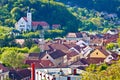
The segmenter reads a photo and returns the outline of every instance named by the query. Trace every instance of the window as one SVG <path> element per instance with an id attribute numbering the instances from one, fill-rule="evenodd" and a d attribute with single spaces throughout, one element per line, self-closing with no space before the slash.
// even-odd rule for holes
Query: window
<path id="1" fill-rule="evenodd" d="M 25 25 L 20 25 L 20 27 L 25 27 Z"/>
<path id="2" fill-rule="evenodd" d="M 98 52 L 95 54 L 98 55 Z"/>
<path id="3" fill-rule="evenodd" d="M 109 59 L 112 59 L 112 57 L 109 57 Z"/>
<path id="4" fill-rule="evenodd" d="M 47 56 L 46 58 L 48 59 L 50 57 Z"/>

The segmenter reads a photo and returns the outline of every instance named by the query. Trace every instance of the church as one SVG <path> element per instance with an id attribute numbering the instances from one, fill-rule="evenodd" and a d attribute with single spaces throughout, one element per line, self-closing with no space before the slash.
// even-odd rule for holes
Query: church
<path id="1" fill-rule="evenodd" d="M 41 28 L 46 30 L 50 28 L 49 24 L 47 22 L 43 21 L 32 21 L 32 14 L 28 9 L 27 13 L 27 17 L 22 17 L 18 20 L 19 21 L 15 23 L 15 28 L 19 31 L 21 32 L 26 31 L 32 31 L 30 30 L 36 31 L 37 29 L 41 29 Z"/>

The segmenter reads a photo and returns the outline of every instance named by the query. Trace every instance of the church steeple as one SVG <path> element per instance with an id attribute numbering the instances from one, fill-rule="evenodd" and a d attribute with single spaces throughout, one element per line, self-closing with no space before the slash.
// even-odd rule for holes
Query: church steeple
<path id="1" fill-rule="evenodd" d="M 27 12 L 27 17 L 28 25 L 27 29 L 31 30 L 32 26 L 32 13 L 30 11 L 29 6 Z"/>

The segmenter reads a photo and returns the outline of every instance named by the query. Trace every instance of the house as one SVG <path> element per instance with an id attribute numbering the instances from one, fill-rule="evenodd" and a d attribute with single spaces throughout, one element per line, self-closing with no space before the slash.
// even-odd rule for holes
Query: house
<path id="1" fill-rule="evenodd" d="M 35 77 L 35 80 L 81 80 L 81 78 L 80 74 L 84 71 L 79 69 L 65 68 L 43 68 L 41 69 L 35 69 L 35 70 L 32 75 L 36 76 Z M 76 75 L 77 73 L 78 75 Z"/>
<path id="2" fill-rule="evenodd" d="M 115 35 L 118 34 L 119 31 L 116 29 L 111 29 L 107 31 L 107 34 Z"/>
<path id="3" fill-rule="evenodd" d="M 28 59 L 31 60 L 39 60 L 40 53 L 31 53 L 28 55 Z"/>
<path id="4" fill-rule="evenodd" d="M 90 40 L 90 44 L 88 45 L 100 46 L 104 45 L 104 39 L 102 38 L 95 38 Z"/>
<path id="5" fill-rule="evenodd" d="M 83 48 L 81 52 L 83 56 L 85 59 L 93 50 L 94 49 L 89 46 L 86 46 L 84 49 Z"/>
<path id="6" fill-rule="evenodd" d="M 29 31 L 34 30 L 34 31 L 38 29 L 38 30 L 41 29 L 46 29 L 44 30 L 49 29 L 49 24 L 47 22 L 43 21 L 32 21 L 32 14 L 28 9 L 27 13 L 27 17 L 22 17 L 18 20 L 19 21 L 15 23 L 15 27 L 18 31 L 22 32 L 23 31 Z"/>
<path id="7" fill-rule="evenodd" d="M 80 40 L 75 44 L 78 45 L 81 47 L 84 47 L 88 45 L 88 43 L 83 40 Z"/>
<path id="8" fill-rule="evenodd" d="M 69 50 L 66 54 L 67 56 L 67 65 L 70 65 L 75 62 L 79 60 L 82 56 L 82 55 L 73 50 Z"/>
<path id="9" fill-rule="evenodd" d="M 86 59 L 82 58 L 80 59 L 79 60 L 75 62 L 68 66 L 72 68 L 74 67 L 75 68 L 81 68 L 83 69 L 81 70 L 86 69 L 84 68 L 88 66 L 88 63 Z"/>
<path id="10" fill-rule="evenodd" d="M 52 27 L 52 29 L 60 29 L 61 27 L 61 25 L 59 24 L 53 24 Z"/>
<path id="11" fill-rule="evenodd" d="M 21 34 L 20 31 L 13 29 L 10 33 L 11 35 L 18 36 Z"/>
<path id="12" fill-rule="evenodd" d="M 25 42 L 25 40 L 23 39 L 15 39 L 15 41 L 16 43 L 21 45 L 22 47 Z"/>
<path id="13" fill-rule="evenodd" d="M 69 50 L 69 46 L 68 48 L 67 44 L 65 44 L 58 42 L 54 42 L 50 44 L 48 44 L 48 45 L 51 51 L 57 50 L 61 50 L 61 51 L 65 52 Z"/>
<path id="14" fill-rule="evenodd" d="M 64 64 L 67 63 L 67 57 L 66 53 L 62 52 L 64 51 L 59 50 L 55 50 L 51 52 L 46 52 L 46 54 L 40 59 L 43 60 L 49 60 L 54 63 L 55 66 L 59 66 Z"/>
<path id="15" fill-rule="evenodd" d="M 86 40 L 84 41 L 89 42 L 90 38 L 88 34 L 85 32 L 80 32 L 76 33 L 68 33 L 66 37 L 66 40 L 69 41 L 74 41 L 78 42 L 80 40 Z"/>
<path id="16" fill-rule="evenodd" d="M 119 38 L 119 34 L 112 35 L 110 34 L 104 34 L 104 39 L 103 37 L 104 41 L 104 44 L 107 44 L 112 42 L 116 43 L 118 38 Z"/>
<path id="17" fill-rule="evenodd" d="M 27 60 L 26 59 L 25 64 L 28 64 L 30 66 L 33 62 L 35 64 L 35 68 L 49 68 L 47 67 L 51 68 L 49 67 L 54 67 L 54 64 L 49 60 L 42 60 L 38 59 L 40 60 Z"/>
<path id="18" fill-rule="evenodd" d="M 10 70 L 9 74 L 9 78 L 13 80 L 30 80 L 31 76 L 31 71 L 28 69 L 22 69 L 20 70 Z"/>
<path id="19" fill-rule="evenodd" d="M 2 64 L 0 62 L 0 80 L 4 80 L 8 78 L 9 78 L 9 69 Z"/>
<path id="20" fill-rule="evenodd" d="M 109 51 L 102 47 L 98 47 L 90 53 L 87 57 L 87 60 L 90 65 L 91 63 L 94 64 L 99 64 L 103 62 L 109 63 L 111 61 L 115 59 L 116 61 L 117 57 L 115 56 L 114 55 L 114 54 L 117 55 L 117 54 Z"/>

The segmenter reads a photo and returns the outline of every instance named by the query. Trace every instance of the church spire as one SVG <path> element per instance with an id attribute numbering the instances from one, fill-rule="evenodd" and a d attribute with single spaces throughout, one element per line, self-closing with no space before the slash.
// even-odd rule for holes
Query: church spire
<path id="1" fill-rule="evenodd" d="M 28 6 L 27 15 L 27 29 L 30 30 L 32 29 L 32 13 L 30 12 L 30 8 Z"/>
<path id="2" fill-rule="evenodd" d="M 30 11 L 30 8 L 28 6 L 27 13 L 31 12 Z"/>

